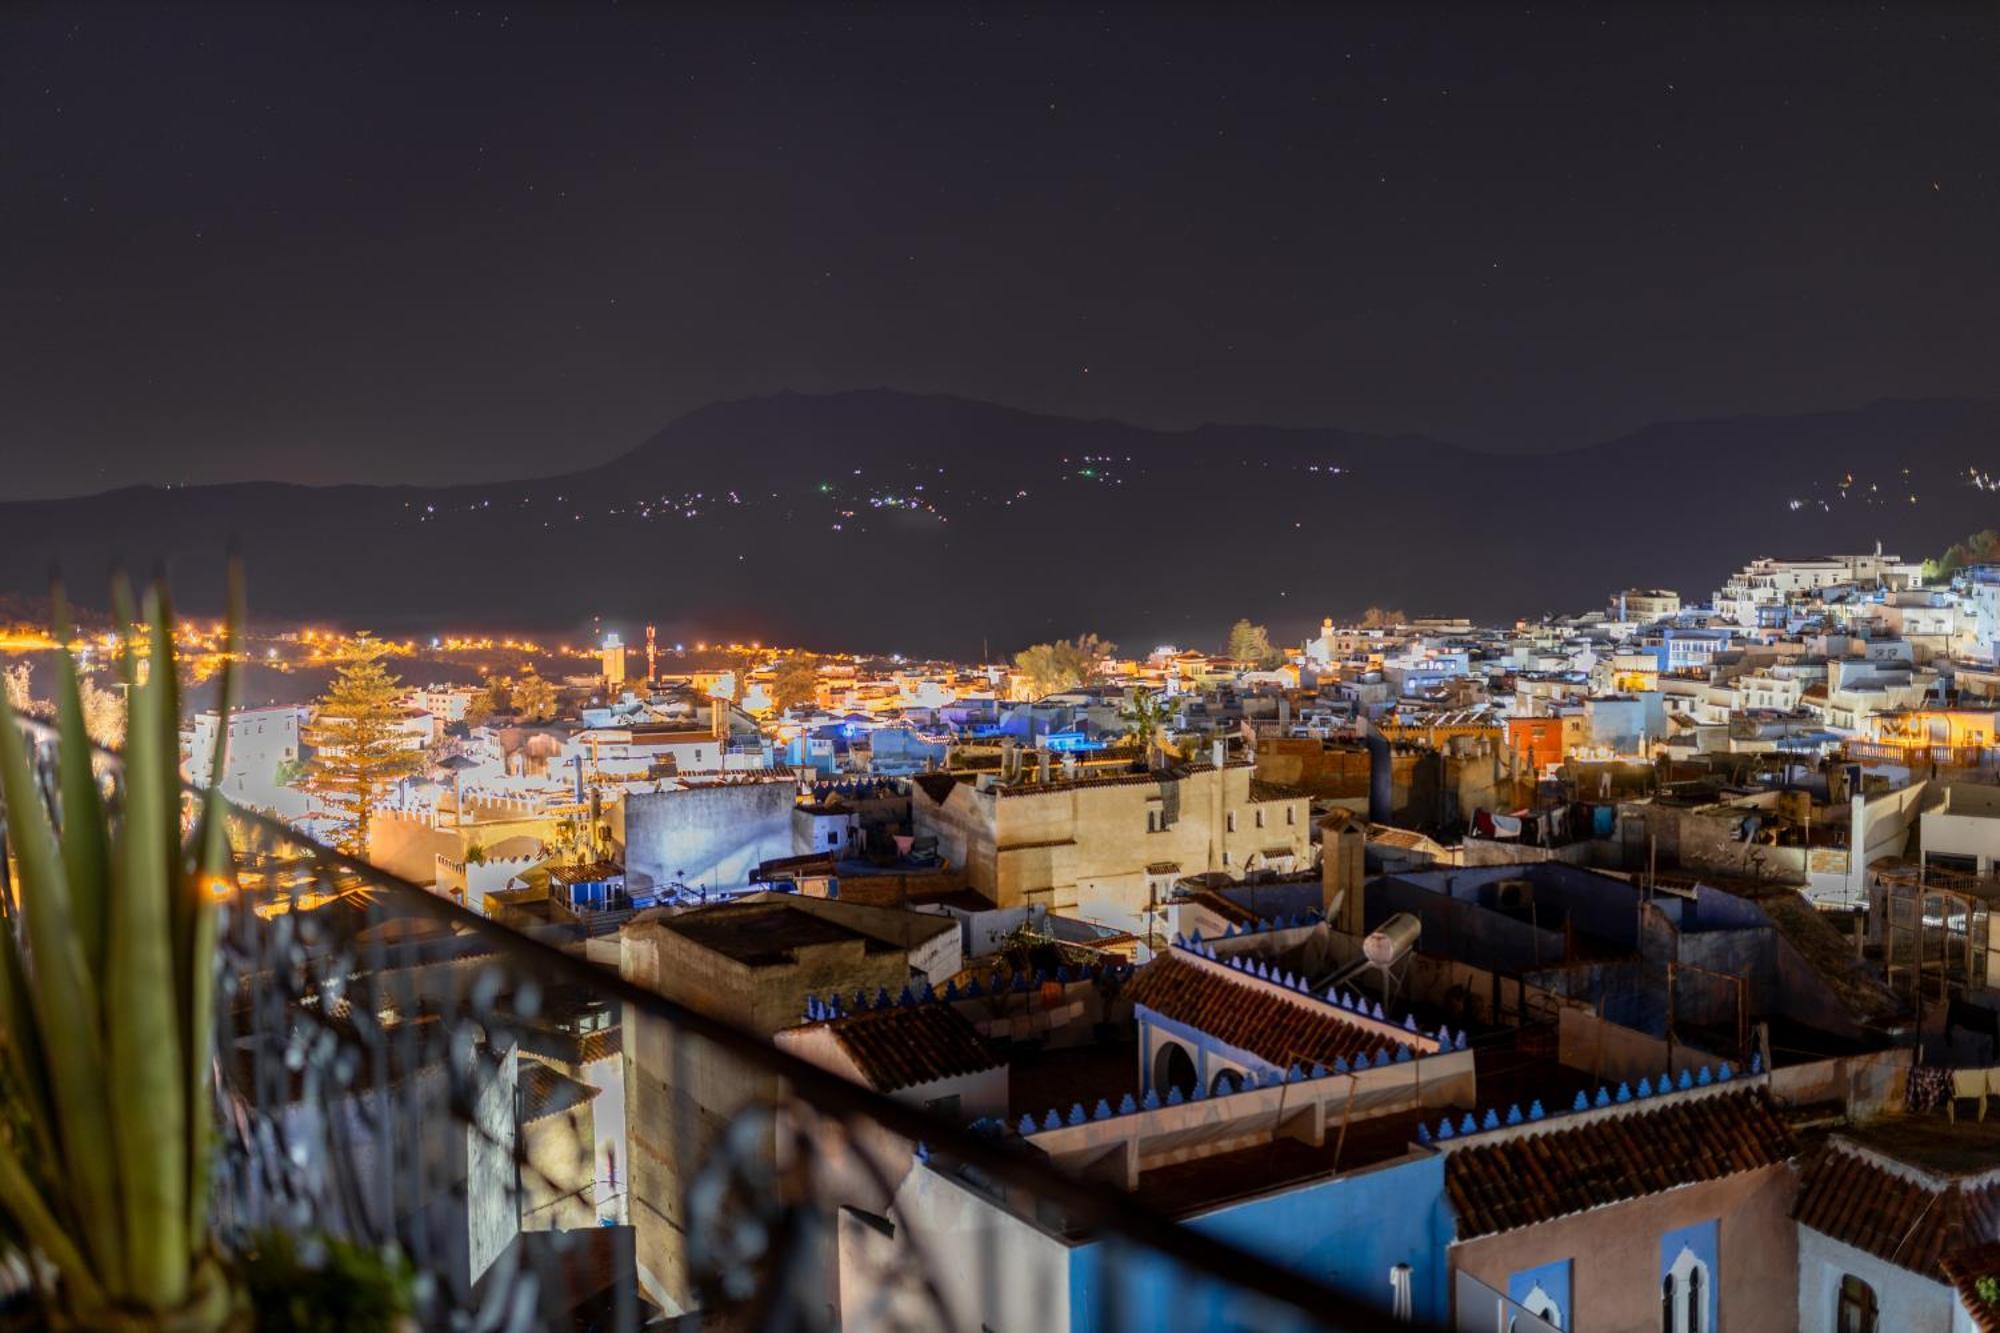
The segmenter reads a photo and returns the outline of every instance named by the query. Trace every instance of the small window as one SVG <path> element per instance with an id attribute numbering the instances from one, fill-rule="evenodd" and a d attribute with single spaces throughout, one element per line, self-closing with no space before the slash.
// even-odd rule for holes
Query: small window
<path id="1" fill-rule="evenodd" d="M 1231 854 L 1226 850 L 1222 852 L 1221 860 L 1223 865 L 1228 867 L 1231 863 Z"/>
<path id="2" fill-rule="evenodd" d="M 1879 1306 L 1876 1294 L 1870 1285 L 1855 1275 L 1849 1274 L 1842 1277 L 1839 1286 L 1835 1333 L 1877 1333 L 1879 1321 Z"/>
<path id="3" fill-rule="evenodd" d="M 1260 808 L 1254 812 L 1254 819 L 1255 827 L 1259 829 L 1264 828 L 1265 824 L 1264 811 Z"/>
<path id="4" fill-rule="evenodd" d="M 1237 829 L 1237 819 L 1235 811 L 1227 812 L 1226 819 L 1226 831 L 1233 834 Z"/>
<path id="5" fill-rule="evenodd" d="M 1286 822 L 1287 826 L 1295 826 L 1296 822 L 1296 807 L 1286 807 Z"/>

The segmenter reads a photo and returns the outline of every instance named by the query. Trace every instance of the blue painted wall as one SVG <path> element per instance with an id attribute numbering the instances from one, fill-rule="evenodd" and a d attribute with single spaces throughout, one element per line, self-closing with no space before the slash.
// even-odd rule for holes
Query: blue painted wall
<path id="1" fill-rule="evenodd" d="M 1659 1267 L 1662 1283 L 1686 1248 L 1706 1266 L 1702 1288 L 1702 1304 L 1707 1308 L 1702 1333 L 1712 1333 L 1717 1328 L 1719 1276 L 1718 1246 L 1719 1218 L 1664 1233 L 1661 1238 Z M 1675 1292 L 1675 1304 L 1684 1309 L 1686 1300 L 1685 1290 Z"/>
<path id="2" fill-rule="evenodd" d="M 1536 1286 L 1553 1299 L 1560 1314 L 1560 1326 L 1567 1329 L 1573 1326 L 1574 1318 L 1572 1299 L 1572 1260 L 1566 1259 L 1510 1274 L 1505 1295 L 1517 1304 L 1526 1305 Z"/>
<path id="3" fill-rule="evenodd" d="M 1390 1269 L 1399 1262 L 1412 1266 L 1413 1315 L 1418 1326 L 1443 1326 L 1449 1314 L 1446 1251 L 1454 1224 L 1444 1196 L 1444 1157 L 1430 1154 L 1412 1160 L 1223 1208 L 1188 1221 L 1190 1229 L 1230 1241 L 1354 1295 L 1355 1299 L 1387 1311 L 1391 1298 Z M 1153 1253 L 1095 1244 L 1074 1251 L 1071 1266 L 1071 1322 L 1076 1333 L 1180 1327 L 1273 1330 L 1303 1326 L 1277 1312 L 1246 1303 L 1241 1291 L 1194 1278 L 1173 1261 Z"/>

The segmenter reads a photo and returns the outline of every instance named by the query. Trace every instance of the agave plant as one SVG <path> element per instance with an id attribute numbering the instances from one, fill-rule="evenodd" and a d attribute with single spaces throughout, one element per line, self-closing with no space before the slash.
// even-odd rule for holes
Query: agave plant
<path id="1" fill-rule="evenodd" d="M 243 1301 L 210 1242 L 209 1214 L 215 895 L 234 880 L 222 798 L 212 788 L 185 820 L 179 774 L 178 705 L 170 605 L 161 581 L 144 598 L 145 635 L 135 637 L 131 594 L 120 581 L 113 599 L 125 632 L 122 666 L 130 706 L 120 784 L 106 784 L 107 766 L 86 735 L 76 666 L 66 649 L 58 651 L 53 781 L 38 779 L 41 739 L 0 703 L 0 790 L 13 875 L 0 909 L 0 1217 L 43 1279 L 50 1318 L 60 1327 L 207 1332 L 243 1319 Z M 228 649 L 219 706 L 225 718 L 232 701 L 242 580 L 232 562 Z M 58 587 L 55 601 L 56 639 L 68 643 L 68 616 Z M 227 725 L 218 728 L 213 774 L 224 772 Z"/>

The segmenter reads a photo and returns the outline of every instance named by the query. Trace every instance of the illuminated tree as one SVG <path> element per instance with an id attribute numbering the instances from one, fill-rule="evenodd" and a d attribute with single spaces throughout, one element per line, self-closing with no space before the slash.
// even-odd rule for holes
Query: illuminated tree
<path id="1" fill-rule="evenodd" d="M 1164 726 L 1170 712 L 1165 696 L 1144 690 L 1135 689 L 1129 692 L 1119 712 L 1127 733 L 1133 737 L 1143 752 L 1149 767 L 1155 763 Z"/>
<path id="2" fill-rule="evenodd" d="M 1249 663 L 1261 669 L 1266 669 L 1277 665 L 1283 661 L 1283 655 L 1271 645 L 1266 627 L 1252 623 L 1247 618 L 1238 620 L 1231 629 L 1225 654 L 1233 660 Z"/>
<path id="3" fill-rule="evenodd" d="M 1925 562 L 1924 573 L 1928 579 L 1946 578 L 1959 570 L 1976 564 L 2000 562 L 2000 531 L 1988 529 L 1975 534 L 1960 542 L 1953 544 L 1942 556 Z"/>
<path id="4" fill-rule="evenodd" d="M 775 710 L 780 713 L 814 704 L 817 698 L 818 668 L 811 659 L 801 654 L 786 657 L 777 667 L 771 693 Z"/>
<path id="5" fill-rule="evenodd" d="M 398 725 L 403 715 L 403 686 L 380 663 L 382 647 L 364 639 L 352 648 L 316 708 L 304 737 L 316 752 L 306 771 L 304 787 L 328 806 L 342 830 L 335 840 L 342 850 L 358 856 L 367 854 L 369 823 L 386 790 L 396 781 L 421 769 L 422 756 Z"/>
<path id="6" fill-rule="evenodd" d="M 555 717 L 557 709 L 555 686 L 531 668 L 512 682 L 509 699 L 511 710 L 525 720 L 532 722 L 546 721 Z"/>
<path id="7" fill-rule="evenodd" d="M 1115 646 L 1093 634 L 1084 634 L 1075 639 L 1033 645 L 1015 656 L 1015 670 L 1027 680 L 1033 693 L 1043 695 L 1074 688 L 1095 674 L 1101 662 L 1113 652 Z"/>
<path id="8" fill-rule="evenodd" d="M 109 749 L 120 749 L 124 745 L 126 726 L 126 709 L 124 697 L 120 691 L 99 686 L 93 677 L 79 672 L 78 693 L 86 733 L 92 744 Z M 31 692 L 31 668 L 27 662 L 11 665 L 0 673 L 0 681 L 8 703 L 16 713 L 44 718 L 54 718 L 54 708 L 45 701 L 35 699 Z"/>

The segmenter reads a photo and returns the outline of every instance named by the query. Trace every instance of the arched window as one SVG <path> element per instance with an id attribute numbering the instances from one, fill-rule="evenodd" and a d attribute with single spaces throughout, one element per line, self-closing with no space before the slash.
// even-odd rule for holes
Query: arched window
<path id="1" fill-rule="evenodd" d="M 1192 1093 L 1200 1080 L 1194 1061 L 1187 1050 L 1180 1043 L 1170 1041 L 1163 1044 L 1157 1053 L 1153 1075 L 1152 1088 L 1163 1100 L 1170 1088 L 1179 1088 L 1183 1094 Z"/>
<path id="2" fill-rule="evenodd" d="M 1878 1298 L 1870 1285 L 1855 1275 L 1847 1274 L 1840 1281 L 1836 1314 L 1835 1333 L 1878 1333 L 1879 1309 Z"/>
<path id="3" fill-rule="evenodd" d="M 1689 1248 L 1684 1246 L 1676 1260 L 1662 1278 L 1661 1333 L 1711 1333 L 1708 1304 L 1710 1275 L 1707 1264 Z"/>

